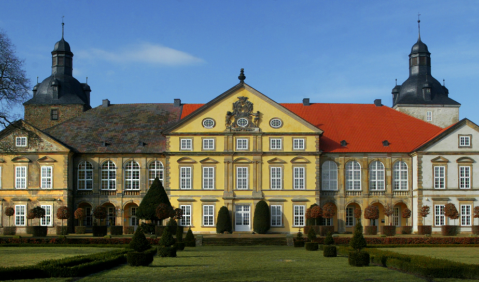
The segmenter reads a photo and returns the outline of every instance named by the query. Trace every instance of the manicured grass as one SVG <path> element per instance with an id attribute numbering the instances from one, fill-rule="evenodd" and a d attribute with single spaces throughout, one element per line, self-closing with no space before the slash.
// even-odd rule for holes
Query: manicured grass
<path id="1" fill-rule="evenodd" d="M 178 252 L 178 258 L 165 258 L 155 257 L 153 264 L 148 267 L 131 267 L 126 265 L 83 278 L 82 281 L 211 281 L 321 281 L 425 281 L 415 276 L 377 266 L 357 268 L 349 266 L 347 257 L 324 258 L 321 251 L 308 252 L 303 248 L 295 248 L 283 246 L 203 246 L 205 247 L 189 248 L 182 252 Z"/>
<path id="2" fill-rule="evenodd" d="M 67 257 L 112 251 L 119 248 L 106 248 L 84 247 L 0 247 L 0 267 L 7 267 L 29 265 L 33 265 L 44 260 L 59 259 Z"/>
<path id="3" fill-rule="evenodd" d="M 427 247 L 423 248 L 417 247 L 410 248 L 406 247 L 399 248 L 381 248 L 381 250 L 385 250 L 395 252 L 402 254 L 416 255 L 420 255 L 427 256 L 440 259 L 445 259 L 458 262 L 469 264 L 479 264 L 479 248 L 469 247 L 449 247 L 445 248 L 437 247 Z"/>

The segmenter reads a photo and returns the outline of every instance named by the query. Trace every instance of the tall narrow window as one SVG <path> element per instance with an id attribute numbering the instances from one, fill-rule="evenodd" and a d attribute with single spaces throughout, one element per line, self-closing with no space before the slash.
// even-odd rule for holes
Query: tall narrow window
<path id="1" fill-rule="evenodd" d="M 101 171 L 102 179 L 102 189 L 105 190 L 115 190 L 116 188 L 116 168 L 115 164 L 111 161 L 107 161 L 103 163 Z"/>
<path id="2" fill-rule="evenodd" d="M 180 189 L 190 189 L 192 188 L 191 175 L 191 167 L 181 167 L 180 170 Z"/>
<path id="3" fill-rule="evenodd" d="M 426 121 L 430 121 L 428 122 L 432 121 L 433 117 L 432 115 L 432 111 L 427 111 L 426 120 Z"/>
<path id="4" fill-rule="evenodd" d="M 58 109 L 52 109 L 51 112 L 51 120 L 58 120 Z"/>
<path id="5" fill-rule="evenodd" d="M 154 161 L 150 163 L 149 168 L 149 185 L 150 187 L 157 176 L 162 183 L 163 183 L 164 173 L 164 168 L 163 164 L 159 161 Z"/>
<path id="6" fill-rule="evenodd" d="M 464 226 L 471 226 L 471 205 L 461 205 L 461 225 Z"/>
<path id="7" fill-rule="evenodd" d="M 406 163 L 402 161 L 399 161 L 394 164 L 393 169 L 393 189 L 396 190 L 408 190 L 408 168 Z"/>
<path id="8" fill-rule="evenodd" d="M 435 226 L 441 226 L 445 225 L 445 219 L 444 210 L 445 206 L 443 205 L 435 205 Z"/>
<path id="9" fill-rule="evenodd" d="M 92 210 L 91 206 L 84 208 L 85 212 L 84 226 L 92 226 L 93 221 L 92 218 Z"/>
<path id="10" fill-rule="evenodd" d="M 294 138 L 293 141 L 293 150 L 304 150 L 305 148 L 305 139 L 303 138 Z"/>
<path id="11" fill-rule="evenodd" d="M 360 164 L 356 161 L 351 161 L 346 164 L 346 190 L 361 190 L 361 168 Z"/>
<path id="12" fill-rule="evenodd" d="M 215 168 L 213 167 L 203 167 L 203 189 L 214 189 L 215 183 Z"/>
<path id="13" fill-rule="evenodd" d="M 282 225 L 282 206 L 280 205 L 271 205 L 271 226 L 274 227 L 281 227 Z"/>
<path id="14" fill-rule="evenodd" d="M 248 167 L 237 167 L 236 170 L 236 186 L 238 190 L 246 190 L 249 188 L 248 177 Z"/>
<path id="15" fill-rule="evenodd" d="M 354 207 L 347 207 L 346 210 L 346 225 L 347 227 L 351 227 L 355 225 L 354 212 Z"/>
<path id="16" fill-rule="evenodd" d="M 26 206 L 24 205 L 15 205 L 15 225 L 18 226 L 25 226 L 26 220 L 26 210 L 25 212 Z"/>
<path id="17" fill-rule="evenodd" d="M 78 167 L 78 190 L 91 190 L 93 187 L 93 167 L 91 163 L 86 161 L 81 163 L 80 163 Z"/>
<path id="18" fill-rule="evenodd" d="M 107 226 L 115 226 L 115 208 L 113 207 L 108 207 L 107 210 L 107 223 L 106 221 Z"/>
<path id="19" fill-rule="evenodd" d="M 332 161 L 326 161 L 322 166 L 322 190 L 334 190 L 332 191 L 338 190 L 338 168 L 336 163 Z"/>
<path id="20" fill-rule="evenodd" d="M 139 164 L 135 161 L 129 161 L 125 166 L 125 190 L 139 190 L 140 188 L 140 168 Z"/>
<path id="21" fill-rule="evenodd" d="M 369 169 L 370 171 L 370 190 L 384 190 L 385 188 L 385 176 L 384 165 L 379 161 L 376 161 L 372 162 Z"/>
<path id="22" fill-rule="evenodd" d="M 182 208 L 183 213 L 182 217 L 180 220 L 180 226 L 191 226 L 191 205 L 180 205 L 181 210 Z"/>
<path id="23" fill-rule="evenodd" d="M 434 169 L 434 188 L 437 189 L 445 189 L 445 166 L 435 166 Z"/>
<path id="24" fill-rule="evenodd" d="M 203 208 L 203 226 L 214 226 L 214 205 L 204 205 Z"/>
<path id="25" fill-rule="evenodd" d="M 469 189 L 471 188 L 470 173 L 470 166 L 461 166 L 459 167 L 460 179 L 460 188 L 463 189 Z"/>
<path id="26" fill-rule="evenodd" d="M 41 169 L 41 188 L 46 189 L 51 189 L 52 187 L 52 167 L 50 166 L 42 166 Z"/>
<path id="27" fill-rule="evenodd" d="M 42 219 L 41 217 L 41 226 L 51 226 L 52 224 L 52 206 L 50 205 L 41 205 L 41 209 L 42 207 L 45 211 L 45 215 Z"/>
<path id="28" fill-rule="evenodd" d="M 294 205 L 293 210 L 294 208 L 294 226 L 296 226 L 300 227 L 305 225 L 305 206 L 303 205 Z"/>
<path id="29" fill-rule="evenodd" d="M 273 150 L 278 150 L 282 149 L 282 139 L 280 138 L 271 138 L 270 141 L 270 149 Z"/>
<path id="30" fill-rule="evenodd" d="M 17 166 L 15 169 L 15 188 L 18 189 L 26 189 L 27 185 L 27 167 L 25 166 Z"/>
<path id="31" fill-rule="evenodd" d="M 400 226 L 401 221 L 400 220 L 401 216 L 400 218 L 401 213 L 400 212 L 400 208 L 398 207 L 394 207 L 393 214 L 393 225 L 396 226 Z"/>
<path id="32" fill-rule="evenodd" d="M 294 167 L 293 170 L 293 188 L 296 189 L 305 189 L 305 168 L 303 167 Z"/>
<path id="33" fill-rule="evenodd" d="M 270 170 L 270 188 L 274 190 L 278 190 L 282 189 L 282 167 L 271 167 Z"/>

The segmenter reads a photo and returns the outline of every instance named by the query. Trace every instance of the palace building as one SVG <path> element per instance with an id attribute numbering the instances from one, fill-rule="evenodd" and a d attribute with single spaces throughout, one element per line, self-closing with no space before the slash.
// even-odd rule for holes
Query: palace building
<path id="1" fill-rule="evenodd" d="M 235 232 L 251 232 L 255 203 L 264 199 L 271 208 L 271 232 L 292 233 L 304 226 L 306 209 L 313 204 L 333 203 L 337 212 L 333 218 L 323 220 L 323 224 L 333 226 L 338 233 L 351 232 L 356 223 L 353 215 L 354 207 L 363 210 L 369 205 L 378 205 L 380 212 L 380 219 L 362 223 L 382 226 L 390 223 L 384 214 L 385 205 L 392 204 L 394 212 L 390 219 L 394 226 L 407 226 L 432 225 L 434 233 L 449 221 L 443 214 L 445 203 L 454 203 L 460 212 L 459 221 L 448 223 L 462 226 L 462 232 L 471 232 L 475 203 L 479 195 L 479 155 L 479 127 L 467 119 L 459 120 L 459 103 L 450 98 L 448 89 L 432 76 L 430 52 L 419 36 L 409 55 L 409 79 L 393 88 L 392 107 L 384 106 L 379 99 L 370 104 L 312 103 L 307 97 L 300 103 L 279 103 L 274 100 L 274 93 L 264 94 L 246 83 L 243 69 L 237 85 L 203 104 L 186 104 L 177 99 L 172 103 L 132 104 L 112 104 L 108 99 L 93 109 L 90 104 L 90 87 L 72 77 L 73 54 L 68 43 L 62 38 L 52 50 L 52 75 L 33 88 L 33 98 L 25 103 L 25 118 L 0 132 L 0 226 L 17 226 L 17 233 L 24 233 L 31 222 L 26 219 L 27 211 L 36 206 L 45 207 L 47 215 L 40 223 L 51 228 L 62 224 L 56 217 L 57 208 L 66 204 L 72 212 L 79 207 L 84 207 L 87 215 L 82 225 L 93 226 L 92 210 L 101 204 L 108 210 L 107 225 L 138 226 L 136 210 L 154 179 L 159 177 L 170 197 L 172 205 L 183 209 L 184 216 L 180 221 L 181 225 L 190 226 L 195 233 L 214 233 L 217 215 L 220 208 L 225 205 L 230 211 Z M 431 206 L 431 213 L 424 219 L 417 213 L 423 205 Z M 412 210 L 412 217 L 406 220 L 401 215 L 405 208 Z M 5 207 L 14 207 L 15 212 L 11 219 L 5 214 Z M 74 226 L 79 224 L 72 216 L 67 225 Z"/>

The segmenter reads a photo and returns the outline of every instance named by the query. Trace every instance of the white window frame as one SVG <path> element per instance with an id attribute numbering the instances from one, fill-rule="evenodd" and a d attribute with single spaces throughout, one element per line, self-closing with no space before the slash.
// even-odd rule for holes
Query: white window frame
<path id="1" fill-rule="evenodd" d="M 101 181 L 102 185 L 101 186 L 101 190 L 116 190 L 116 168 L 117 170 L 116 164 L 112 161 L 108 160 L 108 161 L 103 162 L 101 168 Z M 107 176 L 106 178 L 104 177 Z"/>
<path id="2" fill-rule="evenodd" d="M 16 137 L 15 142 L 15 146 L 18 147 L 27 147 L 28 145 L 28 141 L 27 137 Z"/>
<path id="3" fill-rule="evenodd" d="M 26 226 L 26 205 L 15 205 L 15 226 Z"/>
<path id="4" fill-rule="evenodd" d="M 192 189 L 192 167 L 188 167 L 184 166 L 186 167 L 180 167 L 180 184 L 179 182 L 180 187 L 178 187 L 182 190 L 188 190 Z"/>
<path id="5" fill-rule="evenodd" d="M 394 226 L 399 227 L 401 226 L 401 208 L 399 207 L 394 207 L 393 210 L 392 221 Z"/>
<path id="6" fill-rule="evenodd" d="M 53 167 L 51 166 L 41 166 L 41 188 L 44 189 L 52 189 L 53 185 Z"/>
<path id="7" fill-rule="evenodd" d="M 185 139 L 180 139 L 180 150 L 190 150 L 190 151 L 192 150 L 193 140 L 190 138 L 183 138 Z"/>
<path id="8" fill-rule="evenodd" d="M 132 160 L 132 161 L 127 162 L 124 167 L 124 184 L 125 190 L 132 191 L 140 190 L 140 166 L 138 162 Z"/>
<path id="9" fill-rule="evenodd" d="M 280 190 L 284 187 L 282 187 L 283 179 L 283 174 L 282 167 L 270 167 L 270 189 L 273 190 Z"/>
<path id="10" fill-rule="evenodd" d="M 471 187 L 471 167 L 469 166 L 459 166 L 459 188 L 462 189 L 470 189 Z"/>
<path id="11" fill-rule="evenodd" d="M 280 138 L 270 138 L 270 150 L 281 150 L 282 148 L 282 139 Z"/>
<path id="12" fill-rule="evenodd" d="M 306 186 L 306 168 L 304 167 L 293 167 L 293 189 L 298 190 L 305 190 Z"/>
<path id="13" fill-rule="evenodd" d="M 215 139 L 213 138 L 206 138 L 202 140 L 203 142 L 202 141 L 203 150 L 214 150 L 215 148 Z"/>
<path id="14" fill-rule="evenodd" d="M 182 226 L 191 226 L 192 205 L 180 205 L 180 209 L 182 209 L 183 213 L 182 217 L 179 221 L 179 225 Z"/>
<path id="15" fill-rule="evenodd" d="M 148 189 L 151 186 L 156 177 L 158 177 L 161 182 L 163 183 L 164 173 L 164 167 L 161 161 L 155 160 L 157 161 L 152 161 L 149 165 L 149 172 L 148 170 L 149 176 L 148 174 L 149 180 L 149 185 Z"/>
<path id="16" fill-rule="evenodd" d="M 370 175 L 369 184 L 369 189 L 372 191 L 384 191 L 385 189 L 385 168 L 383 163 L 379 161 L 374 161 L 370 164 L 369 171 Z"/>
<path id="17" fill-rule="evenodd" d="M 305 139 L 303 138 L 293 138 L 293 150 L 304 150 L 305 148 Z"/>
<path id="18" fill-rule="evenodd" d="M 203 218 L 202 223 L 203 221 L 203 226 L 215 226 L 214 221 L 215 210 L 215 206 L 213 205 L 203 205 Z"/>
<path id="19" fill-rule="evenodd" d="M 248 150 L 249 143 L 249 139 L 245 138 L 237 138 L 236 141 L 236 150 Z"/>
<path id="20" fill-rule="evenodd" d="M 211 190 L 215 189 L 215 167 L 212 167 L 206 166 L 202 168 L 202 173 L 203 179 L 202 184 L 203 182 L 203 189 L 206 190 Z"/>
<path id="21" fill-rule="evenodd" d="M 236 189 L 239 190 L 248 190 L 249 188 L 249 167 L 238 166 L 237 168 L 236 166 Z"/>
<path id="22" fill-rule="evenodd" d="M 346 210 L 346 227 L 351 227 L 355 226 L 355 220 L 356 220 L 354 216 L 354 207 L 347 207 Z"/>
<path id="23" fill-rule="evenodd" d="M 346 177 L 346 190 L 349 191 L 361 191 L 361 165 L 356 161 L 349 161 L 346 165 L 345 173 Z"/>
<path id="24" fill-rule="evenodd" d="M 470 226 L 472 225 L 471 214 L 472 209 L 472 205 L 461 205 L 460 207 L 461 212 L 460 216 L 461 222 L 461 226 Z"/>
<path id="25" fill-rule="evenodd" d="M 459 146 L 460 147 L 470 147 L 471 145 L 470 140 L 470 136 L 459 136 L 459 141 L 460 139 Z"/>
<path id="26" fill-rule="evenodd" d="M 434 220 L 435 218 L 434 225 L 437 226 L 444 226 L 446 221 L 444 213 L 445 205 L 434 205 Z"/>
<path id="27" fill-rule="evenodd" d="M 397 161 L 393 166 L 393 190 L 408 190 L 408 167 L 406 163 L 402 161 Z"/>
<path id="28" fill-rule="evenodd" d="M 293 226 L 296 227 L 301 227 L 305 226 L 305 214 L 306 206 L 304 205 L 293 205 Z"/>
<path id="29" fill-rule="evenodd" d="M 426 116 L 426 121 L 431 122 L 433 121 L 433 116 L 432 111 L 427 111 Z"/>
<path id="30" fill-rule="evenodd" d="M 446 167 L 444 166 L 435 166 L 433 167 L 434 171 L 434 189 L 445 189 L 446 185 Z"/>
<path id="31" fill-rule="evenodd" d="M 283 226 L 282 217 L 282 205 L 272 205 L 270 206 L 271 212 L 271 224 L 270 222 L 271 227 L 281 227 Z"/>
<path id="32" fill-rule="evenodd" d="M 93 167 L 91 163 L 87 161 L 82 161 L 78 166 L 78 170 L 77 174 L 78 178 L 77 183 L 77 189 L 80 190 L 92 190 L 93 188 Z"/>
<path id="33" fill-rule="evenodd" d="M 28 167 L 26 166 L 16 166 L 15 169 L 15 188 L 18 189 L 26 189 L 27 187 L 28 181 L 27 183 Z M 23 173 L 22 171 L 23 169 Z M 20 173 L 20 177 L 19 175 Z"/>
<path id="34" fill-rule="evenodd" d="M 338 167 L 336 163 L 332 161 L 327 161 L 323 163 L 322 168 L 322 190 L 329 191 L 337 191 L 338 189 Z"/>
<path id="35" fill-rule="evenodd" d="M 45 215 L 44 217 L 40 219 L 40 225 L 43 226 L 52 226 L 53 223 L 52 218 L 52 214 L 53 206 L 51 205 L 41 205 L 41 209 L 42 207 L 45 211 Z"/>

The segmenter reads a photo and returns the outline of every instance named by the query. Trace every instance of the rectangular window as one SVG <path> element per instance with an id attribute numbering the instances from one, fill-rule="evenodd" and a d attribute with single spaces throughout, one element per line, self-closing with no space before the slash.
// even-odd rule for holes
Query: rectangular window
<path id="1" fill-rule="evenodd" d="M 236 170 L 236 186 L 238 190 L 244 190 L 248 189 L 248 167 L 237 167 Z"/>
<path id="2" fill-rule="evenodd" d="M 215 139 L 203 139 L 203 150 L 214 150 L 215 146 Z"/>
<path id="3" fill-rule="evenodd" d="M 270 150 L 278 150 L 282 149 L 282 139 L 278 138 L 271 138 L 270 141 Z"/>
<path id="4" fill-rule="evenodd" d="M 92 226 L 93 220 L 92 215 L 92 211 L 91 207 L 86 207 L 84 208 L 85 212 L 84 226 Z"/>
<path id="5" fill-rule="evenodd" d="M 437 189 L 445 189 L 445 166 L 435 166 L 434 169 L 434 188 Z"/>
<path id="6" fill-rule="evenodd" d="M 182 208 L 183 214 L 183 215 L 181 219 L 180 220 L 180 226 L 191 226 L 191 205 L 180 205 L 181 210 Z"/>
<path id="7" fill-rule="evenodd" d="M 215 179 L 215 168 L 213 167 L 203 167 L 203 189 L 214 189 Z"/>
<path id="8" fill-rule="evenodd" d="M 349 207 L 347 208 L 346 209 L 346 225 L 347 227 L 351 227 L 355 225 L 354 210 L 354 208 L 353 207 Z"/>
<path id="9" fill-rule="evenodd" d="M 271 167 L 270 170 L 270 188 L 276 190 L 282 189 L 282 167 Z"/>
<path id="10" fill-rule="evenodd" d="M 294 138 L 293 141 L 293 149 L 296 150 L 304 150 L 305 148 L 305 140 L 302 138 Z"/>
<path id="11" fill-rule="evenodd" d="M 469 189 L 471 188 L 470 173 L 470 166 L 461 166 L 459 167 L 460 179 L 460 188 L 463 189 Z"/>
<path id="12" fill-rule="evenodd" d="M 271 226 L 274 227 L 281 227 L 282 225 L 282 206 L 280 205 L 271 205 Z"/>
<path id="13" fill-rule="evenodd" d="M 204 205 L 203 208 L 203 226 L 214 226 L 214 205 Z"/>
<path id="14" fill-rule="evenodd" d="M 435 205 L 435 226 L 441 226 L 445 225 L 445 219 L 444 210 L 445 206 L 443 205 Z"/>
<path id="15" fill-rule="evenodd" d="M 294 167 L 293 170 L 293 188 L 296 189 L 305 189 L 305 168 L 303 167 Z"/>
<path id="16" fill-rule="evenodd" d="M 399 207 L 395 207 L 394 209 L 393 216 L 393 225 L 396 226 L 400 226 L 401 221 L 400 220 L 401 216 L 400 212 L 400 208 Z"/>
<path id="17" fill-rule="evenodd" d="M 27 137 L 16 137 L 16 147 L 27 147 Z"/>
<path id="18" fill-rule="evenodd" d="M 470 147 L 471 145 L 470 140 L 470 136 L 460 136 L 459 139 L 459 147 Z"/>
<path id="19" fill-rule="evenodd" d="M 51 112 L 51 120 L 58 120 L 58 109 L 52 109 Z"/>
<path id="20" fill-rule="evenodd" d="M 52 167 L 50 166 L 42 166 L 41 169 L 41 188 L 46 189 L 51 189 L 52 187 Z"/>
<path id="21" fill-rule="evenodd" d="M 181 139 L 180 144 L 181 144 L 180 146 L 180 150 L 192 150 L 192 139 Z"/>
<path id="22" fill-rule="evenodd" d="M 301 227 L 305 225 L 305 206 L 303 205 L 294 205 L 294 226 L 296 226 Z"/>
<path id="23" fill-rule="evenodd" d="M 427 111 L 426 120 L 427 121 L 432 121 L 432 111 Z"/>
<path id="24" fill-rule="evenodd" d="M 42 219 L 41 217 L 41 226 L 51 226 L 52 224 L 52 206 L 50 205 L 41 205 L 41 209 L 42 207 L 45 211 L 45 215 Z"/>
<path id="25" fill-rule="evenodd" d="M 242 138 L 238 138 L 236 141 L 236 149 L 239 150 L 247 150 L 248 148 L 248 139 Z"/>
<path id="26" fill-rule="evenodd" d="M 115 226 L 115 208 L 113 207 L 108 207 L 107 212 L 108 213 L 107 220 L 107 226 Z"/>
<path id="27" fill-rule="evenodd" d="M 180 170 L 180 189 L 191 189 L 192 182 L 191 179 L 191 167 L 181 167 Z"/>
<path id="28" fill-rule="evenodd" d="M 26 189 L 27 185 L 27 167 L 25 166 L 19 166 L 14 169 L 16 169 L 15 178 L 15 188 L 18 189 Z"/>
<path id="29" fill-rule="evenodd" d="M 461 205 L 461 225 L 464 226 L 471 226 L 471 205 Z"/>
<path id="30" fill-rule="evenodd" d="M 25 226 L 26 220 L 26 206 L 24 205 L 16 205 L 15 208 L 15 225 L 18 226 Z"/>

